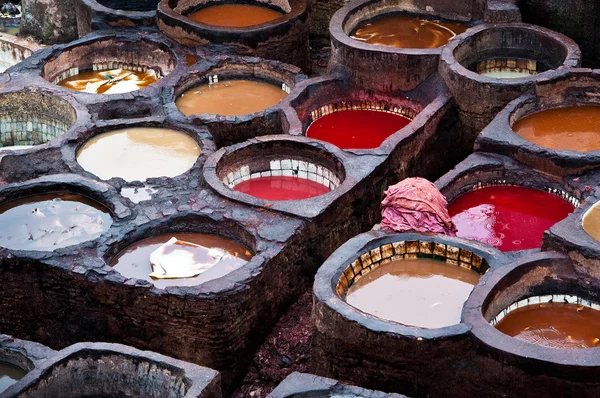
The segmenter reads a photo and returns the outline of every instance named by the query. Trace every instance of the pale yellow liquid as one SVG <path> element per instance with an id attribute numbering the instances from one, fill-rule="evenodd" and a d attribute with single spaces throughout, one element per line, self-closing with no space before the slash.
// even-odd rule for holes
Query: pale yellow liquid
<path id="1" fill-rule="evenodd" d="M 202 151 L 194 139 L 182 132 L 161 128 L 140 127 L 117 130 L 101 134 L 91 139 L 78 151 L 77 158 L 78 163 L 87 171 L 104 180 L 119 176 L 127 181 L 143 181 L 149 178 L 158 177 L 175 177 L 187 171 L 193 166 Z"/>

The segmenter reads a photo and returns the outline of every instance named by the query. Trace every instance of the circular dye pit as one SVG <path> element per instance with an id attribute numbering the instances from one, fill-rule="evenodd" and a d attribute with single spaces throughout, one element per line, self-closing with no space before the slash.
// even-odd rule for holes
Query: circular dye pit
<path id="1" fill-rule="evenodd" d="M 466 31 L 467 27 L 456 23 L 449 23 L 440 21 L 428 20 L 415 17 L 392 15 L 388 15 L 368 21 L 360 23 L 353 31 L 350 36 L 356 40 L 376 45 L 389 46 L 399 48 L 411 48 L 418 49 L 437 48 L 445 45 L 453 38 L 457 35 Z"/>
<path id="2" fill-rule="evenodd" d="M 135 127 L 116 130 L 100 134 L 87 141 L 77 152 L 77 160 L 83 169 L 105 180 L 115 177 L 119 177 L 129 181 L 143 181 L 149 178 L 160 177 L 175 177 L 189 170 L 195 163 L 201 152 L 201 148 L 194 139 L 185 133 L 169 129 L 148 127 Z"/>
<path id="3" fill-rule="evenodd" d="M 143 71 L 132 70 L 125 68 L 114 69 L 98 71 L 90 71 L 82 72 L 59 81 L 58 85 L 72 90 L 97 94 L 120 94 L 135 91 L 146 87 L 160 79 L 160 73 L 150 69 Z"/>
<path id="4" fill-rule="evenodd" d="M 18 92 L 7 93 L 0 95 L 0 150 L 5 149 L 14 150 L 31 148 L 31 146 L 44 144 L 68 131 L 77 122 L 77 111 L 70 103 L 62 98 L 35 92 L 22 91 Z"/>
<path id="5" fill-rule="evenodd" d="M 322 195 L 330 191 L 330 187 L 319 182 L 297 177 L 289 176 L 265 176 L 251 179 L 238 184 L 232 189 L 261 199 L 278 201 L 287 200 L 298 200 L 305 199 Z"/>
<path id="6" fill-rule="evenodd" d="M 564 349 L 589 348 L 600 347 L 600 311 L 580 304 L 560 302 L 548 302 L 527 305 L 526 300 L 523 304 L 503 316 L 494 326 L 505 334 L 528 343 L 554 348 Z M 546 296 L 551 300 L 551 296 Z"/>
<path id="7" fill-rule="evenodd" d="M 115 271 L 127 278 L 141 279 L 151 281 L 157 288 L 164 288 L 168 286 L 195 286 L 205 282 L 219 278 L 241 267 L 251 259 L 252 253 L 244 246 L 236 242 L 215 236 L 195 233 L 171 233 L 149 238 L 136 242 L 119 253 L 111 263 Z M 215 248 L 226 253 L 218 262 L 198 275 L 192 277 L 164 279 L 149 276 L 155 271 L 149 256 L 173 237 L 181 241 L 203 246 L 203 248 L 195 248 L 185 251 L 195 260 L 199 262 L 206 262 L 208 249 Z M 177 266 L 167 271 L 173 271 L 175 276 L 179 272 L 186 272 L 183 262 L 178 262 Z"/>
<path id="8" fill-rule="evenodd" d="M 45 195 L 31 196 L 12 201 L 6 202 L 0 205 L 0 246 L 15 250 L 26 250 L 49 251 L 93 240 L 97 238 L 109 229 L 112 224 L 112 219 L 107 209 L 98 203 L 86 197 L 79 195 L 62 193 L 54 193 Z"/>
<path id="9" fill-rule="evenodd" d="M 212 114 L 228 116 L 238 116 L 250 114 L 264 110 L 278 103 L 288 95 L 281 87 L 266 82 L 240 79 L 241 80 L 227 80 L 195 87 L 184 92 L 176 101 L 177 108 L 186 116 L 205 114 Z"/>
<path id="10" fill-rule="evenodd" d="M 391 112 L 387 112 L 371 110 L 345 110 L 330 113 L 315 120 L 308 128 L 306 132 L 307 137 L 329 142 L 337 146 L 342 149 L 369 149 L 378 148 L 387 138 L 407 125 L 412 121 L 403 116 Z"/>
<path id="11" fill-rule="evenodd" d="M 492 186 L 479 189 L 463 194 L 449 204 L 449 213 L 458 230 L 457 236 L 491 245 L 503 251 L 513 251 L 540 248 L 544 231 L 568 216 L 574 209 L 573 205 L 561 198 L 550 193 L 527 188 L 511 186 Z"/>
<path id="12" fill-rule="evenodd" d="M 249 4 L 223 4 L 203 8 L 189 15 L 192 20 L 213 26 L 234 27 L 245 27 L 262 24 L 279 18 L 285 15 L 281 12 L 270 8 Z"/>
<path id="13" fill-rule="evenodd" d="M 6 363 L 0 362 L 0 393 L 1 393 L 17 382 L 26 375 L 27 372 L 24 371 L 20 368 Z"/>
<path id="14" fill-rule="evenodd" d="M 428 328 L 437 328 L 449 326 L 460 323 L 462 307 L 480 276 L 477 272 L 440 261 L 429 259 L 407 259 L 390 262 L 380 265 L 357 281 L 349 288 L 346 297 L 346 302 L 359 310 L 377 317 L 407 325 Z"/>
<path id="15" fill-rule="evenodd" d="M 584 152 L 600 150 L 600 107 L 594 106 L 581 106 L 579 107 L 568 107 L 545 110 L 525 117 L 517 121 L 512 128 L 521 137 L 539 146 L 552 149 Z"/>

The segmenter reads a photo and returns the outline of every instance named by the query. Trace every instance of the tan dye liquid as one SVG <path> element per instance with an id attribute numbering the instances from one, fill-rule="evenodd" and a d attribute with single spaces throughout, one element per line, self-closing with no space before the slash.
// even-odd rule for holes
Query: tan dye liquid
<path id="1" fill-rule="evenodd" d="M 507 314 L 496 326 L 497 329 L 506 334 L 529 343 L 554 348 L 591 348 L 600 346 L 600 311 L 574 304 L 560 303 L 544 303 L 530 305 L 516 309 Z"/>
<path id="2" fill-rule="evenodd" d="M 135 278 L 149 281 L 159 288 L 164 288 L 168 286 L 195 286 L 207 281 L 219 278 L 241 267 L 251 259 L 252 253 L 245 247 L 237 242 L 210 235 L 190 233 L 172 233 L 146 239 L 136 242 L 121 252 L 112 262 L 113 268 L 127 278 Z M 178 279 L 153 279 L 148 275 L 153 271 L 149 258 L 151 253 L 174 236 L 180 240 L 201 245 L 208 248 L 218 248 L 223 249 L 232 256 L 223 257 L 221 261 L 211 268 L 195 277 Z M 205 256 L 200 254 L 198 260 L 203 260 Z"/>
<path id="3" fill-rule="evenodd" d="M 91 93 L 104 94 L 116 94 L 134 91 L 144 88 L 159 80 L 159 78 L 154 71 L 142 72 L 126 70 L 127 69 L 114 69 L 116 70 L 94 71 L 83 72 L 63 80 L 57 85 L 73 90 Z"/>
<path id="4" fill-rule="evenodd" d="M 349 288 L 346 299 L 349 304 L 362 311 L 377 317 L 407 325 L 428 328 L 437 328 L 459 324 L 463 305 L 480 277 L 479 273 L 442 262 L 430 259 L 406 260 L 393 262 L 382 265 L 367 274 Z"/>
<path id="5" fill-rule="evenodd" d="M 105 180 L 115 177 L 120 177 L 128 181 L 142 181 L 154 177 L 175 177 L 187 171 L 193 166 L 201 152 L 200 148 L 194 139 L 184 133 L 169 129 L 144 127 L 117 130 L 97 135 L 88 141 L 77 153 L 77 161 L 85 170 Z"/>
<path id="6" fill-rule="evenodd" d="M 600 106 L 583 106 L 577 107 L 554 108 L 536 113 L 523 118 L 515 123 L 513 130 L 523 138 L 535 144 L 546 148 L 584 152 L 600 150 Z"/>
<path id="7" fill-rule="evenodd" d="M 600 241 L 600 203 L 596 203 L 585 215 L 583 219 L 583 228 L 587 234 L 589 234 L 593 238 L 598 241 Z"/>
<path id="8" fill-rule="evenodd" d="M 467 27 L 459 24 L 428 20 L 413 17 L 403 16 L 388 16 L 359 24 L 355 31 L 351 34 L 351 38 L 371 44 L 401 48 L 425 49 L 432 48 L 437 48 L 445 45 L 453 38 L 457 35 L 466 31 Z"/>
<path id="9" fill-rule="evenodd" d="M 286 97 L 287 93 L 277 86 L 264 82 L 245 80 L 229 80 L 203 85 L 188 90 L 177 99 L 176 106 L 185 116 L 204 114 L 210 114 L 239 116 L 259 112 L 277 104 Z"/>
<path id="10" fill-rule="evenodd" d="M 194 20 L 208 25 L 230 27 L 246 27 L 266 23 L 282 17 L 283 13 L 266 7 L 244 4 L 226 4 L 207 7 L 193 13 L 189 17 Z"/>

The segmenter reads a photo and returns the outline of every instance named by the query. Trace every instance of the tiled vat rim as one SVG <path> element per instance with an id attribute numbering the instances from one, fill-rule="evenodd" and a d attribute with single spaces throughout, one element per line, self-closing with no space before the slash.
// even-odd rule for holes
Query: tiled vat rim
<path id="1" fill-rule="evenodd" d="M 527 73 L 531 75 L 537 74 L 537 61 L 524 59 L 512 58 L 509 59 L 505 58 L 496 58 L 479 62 L 476 67 L 476 72 L 479 74 L 491 72 L 500 72 L 507 71 Z"/>
<path id="2" fill-rule="evenodd" d="M 545 186 L 542 190 L 555 195 L 569 202 L 575 207 L 580 207 L 581 202 L 578 198 L 571 194 L 567 192 L 560 189 Z M 495 180 L 489 180 L 485 182 L 478 182 L 472 186 L 472 190 L 482 189 L 483 188 L 495 186 L 512 186 L 527 187 L 520 184 L 513 183 L 504 179 L 499 179 Z"/>
<path id="3" fill-rule="evenodd" d="M 383 102 L 373 101 L 353 101 L 349 102 L 343 102 L 321 106 L 320 108 L 316 109 L 311 112 L 311 122 L 313 122 L 320 118 L 332 113 L 336 112 L 354 110 L 369 110 L 390 113 L 399 115 L 411 120 L 416 116 L 419 112 L 407 107 L 392 105 Z"/>
<path id="4" fill-rule="evenodd" d="M 0 114 L 0 147 L 4 146 L 21 145 L 32 145 L 43 144 L 64 133 L 70 128 L 70 124 L 61 121 L 50 117 L 33 114 Z"/>
<path id="5" fill-rule="evenodd" d="M 93 64 L 93 71 L 99 71 L 117 69 L 121 68 L 126 69 L 130 71 L 145 72 L 152 69 L 156 72 L 158 79 L 163 77 L 160 71 L 152 67 L 141 65 L 135 65 L 122 62 L 118 62 L 109 62 L 103 63 Z M 63 80 L 76 75 L 80 73 L 79 67 L 75 66 L 59 74 L 54 78 L 53 83 L 56 84 Z"/>
<path id="6" fill-rule="evenodd" d="M 222 181 L 231 189 L 241 182 L 256 178 L 274 176 L 282 176 L 295 177 L 314 181 L 327 187 L 332 191 L 340 185 L 340 179 L 336 173 L 323 166 L 306 161 L 295 159 L 277 159 L 270 161 L 270 166 L 269 170 L 253 170 L 250 165 L 245 165 L 223 177 Z"/>
<path id="7" fill-rule="evenodd" d="M 588 300 L 574 295 L 558 294 L 554 295 L 535 296 L 523 299 L 512 304 L 507 308 L 503 310 L 489 322 L 493 327 L 511 312 L 519 308 L 522 308 L 531 305 L 555 302 L 558 303 L 565 303 L 574 304 L 600 311 L 600 303 Z"/>
<path id="8" fill-rule="evenodd" d="M 392 243 L 384 244 L 362 254 L 359 258 L 355 260 L 345 269 L 337 283 L 336 290 L 339 297 L 343 297 L 349 287 L 364 276 L 381 265 L 394 261 L 405 259 L 430 258 L 439 259 L 445 259 L 446 263 L 475 271 L 480 274 L 484 274 L 490 267 L 483 258 L 471 251 L 447 244 L 430 241 L 401 241 Z"/>
<path id="9" fill-rule="evenodd" d="M 216 74 L 208 76 L 208 84 L 214 84 L 219 82 L 219 76 Z M 285 83 L 281 83 L 281 89 L 288 94 L 290 94 L 291 90 L 291 87 Z M 236 80 L 234 79 L 226 79 L 229 80 Z"/>

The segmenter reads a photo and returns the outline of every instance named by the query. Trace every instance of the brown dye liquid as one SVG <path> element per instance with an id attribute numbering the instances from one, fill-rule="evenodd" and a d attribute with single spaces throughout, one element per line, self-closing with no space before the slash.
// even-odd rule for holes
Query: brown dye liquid
<path id="1" fill-rule="evenodd" d="M 362 311 L 380 318 L 393 321 L 407 325 L 428 328 L 437 328 L 453 325 L 460 322 L 461 314 L 464 303 L 479 279 L 480 275 L 474 271 L 431 259 L 409 259 L 396 261 L 381 265 L 367 274 L 349 288 L 346 299 L 349 304 Z"/>
<path id="2" fill-rule="evenodd" d="M 51 251 L 95 239 L 108 230 L 112 223 L 112 219 L 106 208 L 90 199 L 80 195 L 55 193 L 28 197 L 0 204 L 0 246 L 16 250 L 28 250 Z"/>
<path id="3" fill-rule="evenodd" d="M 506 334 L 529 343 L 554 348 L 591 348 L 600 346 L 600 311 L 574 304 L 560 303 L 544 303 L 530 305 L 516 309 L 507 314 L 496 326 L 497 329 Z"/>
<path id="4" fill-rule="evenodd" d="M 26 375 L 26 372 L 19 368 L 18 367 L 0 362 L 0 393 L 1 393 L 17 382 Z"/>
<path id="5" fill-rule="evenodd" d="M 583 229 L 593 238 L 598 241 L 600 241 L 600 203 L 596 203 L 596 204 L 592 206 L 584 216 L 583 219 Z"/>
<path id="6" fill-rule="evenodd" d="M 550 109 L 527 116 L 516 122 L 512 129 L 523 138 L 537 145 L 548 148 L 562 150 L 567 150 L 583 152 L 600 150 L 600 107 L 592 106 L 581 106 Z"/>
<path id="7" fill-rule="evenodd" d="M 246 27 L 266 23 L 282 17 L 283 13 L 266 7 L 244 4 L 226 4 L 207 7 L 193 13 L 189 17 L 194 20 L 208 25 L 230 27 Z"/>
<path id="8" fill-rule="evenodd" d="M 169 129 L 145 127 L 136 127 L 116 130 L 98 135 L 87 141 L 77 154 L 77 161 L 85 170 L 105 180 L 115 177 L 120 177 L 128 181 L 142 181 L 154 177 L 175 177 L 189 170 L 195 163 L 201 152 L 200 148 L 196 141 L 185 133 Z"/>
<path id="9" fill-rule="evenodd" d="M 403 16 L 388 16 L 359 24 L 350 37 L 370 44 L 403 48 L 423 49 L 432 48 L 437 48 L 446 45 L 453 37 L 466 31 L 467 27 L 459 24 L 427 20 L 413 17 Z"/>
<path id="10" fill-rule="evenodd" d="M 176 106 L 185 116 L 204 114 L 210 114 L 240 116 L 250 114 L 261 111 L 277 104 L 286 97 L 287 93 L 277 86 L 264 82 L 245 80 L 228 80 L 210 84 L 202 85 L 188 90 L 177 99 Z"/>
<path id="11" fill-rule="evenodd" d="M 219 278 L 241 267 L 251 259 L 252 253 L 245 247 L 237 242 L 210 235 L 191 233 L 173 233 L 161 235 L 136 242 L 118 254 L 111 264 L 115 270 L 125 277 L 146 280 L 152 282 L 157 288 L 164 288 L 168 286 L 195 286 L 210 280 Z M 234 257 L 226 256 L 219 263 L 197 276 L 192 278 L 170 279 L 153 279 L 149 275 L 153 270 L 149 259 L 150 254 L 173 237 L 209 248 L 221 248 Z M 200 256 L 199 260 L 206 260 L 205 256 Z"/>
<path id="12" fill-rule="evenodd" d="M 94 71 L 83 72 L 63 80 L 58 83 L 58 85 L 72 90 L 101 94 L 114 94 L 130 92 L 144 88 L 159 80 L 159 78 L 154 71 L 142 72 L 126 70 L 127 69 L 114 69 L 116 70 Z"/>

